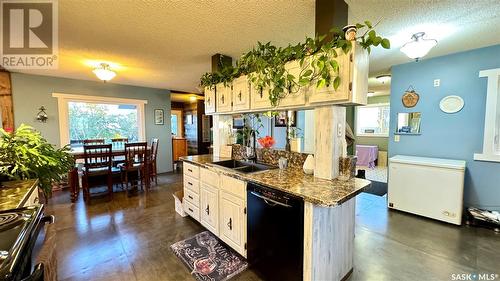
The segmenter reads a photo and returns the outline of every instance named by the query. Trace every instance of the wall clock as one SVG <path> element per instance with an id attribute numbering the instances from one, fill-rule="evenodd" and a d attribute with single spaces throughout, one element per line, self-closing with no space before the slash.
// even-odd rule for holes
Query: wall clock
<path id="1" fill-rule="evenodd" d="M 460 111 L 464 106 L 464 100 L 459 96 L 454 95 L 451 95 L 444 97 L 440 102 L 439 106 L 442 111 L 446 113 L 455 113 Z"/>
<path id="2" fill-rule="evenodd" d="M 418 102 L 419 100 L 419 96 L 412 86 L 410 86 L 405 92 L 402 97 L 402 101 L 403 105 L 407 108 L 411 108 L 415 106 Z"/>

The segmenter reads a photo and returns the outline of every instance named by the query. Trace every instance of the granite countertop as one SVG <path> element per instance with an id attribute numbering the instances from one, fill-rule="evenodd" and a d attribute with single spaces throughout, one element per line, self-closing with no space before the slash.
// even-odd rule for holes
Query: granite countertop
<path id="1" fill-rule="evenodd" d="M 331 207 L 339 205 L 355 196 L 371 185 L 369 180 L 355 178 L 347 181 L 336 180 L 329 180 L 317 178 L 312 175 L 307 175 L 300 169 L 294 169 L 288 168 L 283 170 L 277 169 L 245 174 L 226 168 L 211 164 L 218 161 L 230 160 L 232 158 L 218 157 L 209 154 L 207 155 L 198 155 L 182 157 L 181 160 L 195 164 L 243 180 L 261 184 L 303 198 L 306 202 L 325 207 Z"/>
<path id="2" fill-rule="evenodd" d="M 21 180 L 15 181 L 3 182 L 0 188 L 0 211 L 5 210 L 17 208 L 21 206 L 27 199 L 31 193 L 33 188 L 37 187 L 38 181 L 39 180 L 34 179 L 30 180 Z"/>

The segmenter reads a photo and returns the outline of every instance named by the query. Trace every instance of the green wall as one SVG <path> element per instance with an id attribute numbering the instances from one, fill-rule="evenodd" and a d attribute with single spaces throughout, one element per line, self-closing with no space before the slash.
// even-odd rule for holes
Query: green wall
<path id="1" fill-rule="evenodd" d="M 377 145 L 379 148 L 379 150 L 386 151 L 388 150 L 388 137 L 359 137 L 355 136 L 355 144 L 368 145 Z M 347 107 L 347 113 L 346 120 L 349 124 L 354 132 L 356 131 L 354 126 L 355 122 L 355 111 L 354 106 L 349 106 L 351 107 Z M 368 104 L 385 103 L 390 103 L 390 96 L 380 96 L 368 97 Z M 353 154 L 355 152 L 351 150 L 348 153 Z"/>
<path id="2" fill-rule="evenodd" d="M 172 170 L 171 140 L 170 129 L 170 91 L 166 90 L 106 83 L 94 81 L 88 81 L 54 77 L 33 75 L 17 73 L 12 73 L 11 77 L 14 108 L 14 115 L 16 127 L 23 123 L 31 125 L 41 132 L 44 137 L 51 143 L 59 145 L 60 140 L 57 98 L 52 97 L 52 93 L 60 93 L 138 99 L 147 100 L 148 102 L 145 106 L 146 139 L 149 140 L 154 137 L 158 137 L 160 141 L 158 156 L 158 172 L 166 172 Z M 35 119 L 38 109 L 42 105 L 46 107 L 49 120 L 45 123 L 37 122 Z M 154 109 L 163 109 L 165 114 L 165 125 L 154 125 Z"/>

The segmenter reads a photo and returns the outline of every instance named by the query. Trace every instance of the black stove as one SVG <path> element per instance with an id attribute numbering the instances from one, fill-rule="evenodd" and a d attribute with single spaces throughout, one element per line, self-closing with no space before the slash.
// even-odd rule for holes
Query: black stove
<path id="1" fill-rule="evenodd" d="M 39 276 L 41 270 L 43 273 L 43 266 L 37 266 L 37 270 L 33 271 L 33 266 L 32 261 L 33 257 L 32 252 L 42 226 L 47 222 L 53 222 L 53 216 L 44 216 L 43 211 L 43 205 L 34 206 L 3 211 L 0 211 L 0 280 L 37 280 L 32 278 L 34 275 Z"/>

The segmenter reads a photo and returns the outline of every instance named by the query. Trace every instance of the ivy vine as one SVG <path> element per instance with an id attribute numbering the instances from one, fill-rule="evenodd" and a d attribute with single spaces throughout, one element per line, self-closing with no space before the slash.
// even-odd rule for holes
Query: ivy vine
<path id="1" fill-rule="evenodd" d="M 329 40 L 325 40 L 326 35 L 318 36 L 311 38 L 307 37 L 303 43 L 281 47 L 274 46 L 269 42 L 265 44 L 260 42 L 250 51 L 240 57 L 235 66 L 227 66 L 218 72 L 203 74 L 200 80 L 200 86 L 212 88 L 219 83 L 223 83 L 226 87 L 234 79 L 242 75 L 247 75 L 254 88 L 260 91 L 268 91 L 271 104 L 274 107 L 278 105 L 280 100 L 289 94 L 298 92 L 302 88 L 313 85 L 319 88 L 332 86 L 336 91 L 342 82 L 338 72 L 340 68 L 337 58 L 339 49 L 346 54 L 352 49 L 352 42 L 358 42 L 360 46 L 370 53 L 372 47 L 390 48 L 390 41 L 378 35 L 370 21 L 366 21 L 362 24 L 356 23 L 357 34 L 361 34 L 352 41 L 345 39 L 345 33 L 339 28 L 331 28 Z M 297 77 L 289 72 L 285 64 L 294 60 L 299 61 L 300 71 Z"/>

